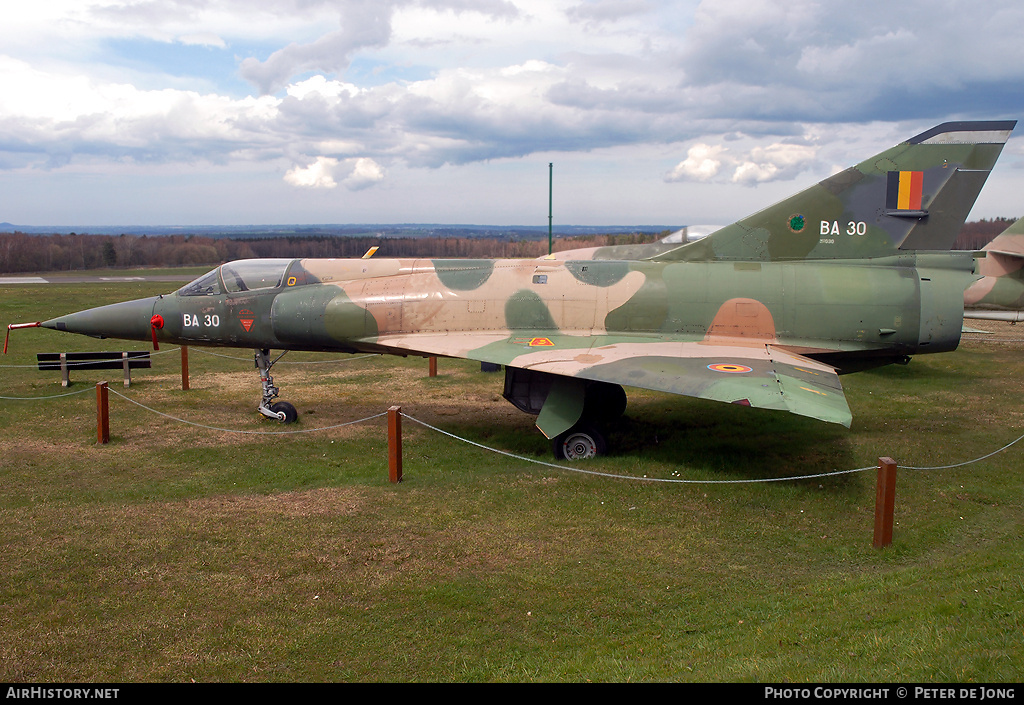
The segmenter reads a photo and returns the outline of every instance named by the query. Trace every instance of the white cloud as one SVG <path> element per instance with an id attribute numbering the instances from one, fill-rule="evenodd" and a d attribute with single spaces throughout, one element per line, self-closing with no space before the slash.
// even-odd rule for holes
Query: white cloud
<path id="1" fill-rule="evenodd" d="M 763 195 L 781 181 L 851 163 L 944 120 L 1013 118 L 1024 114 L 1024 45 L 1013 30 L 1024 22 L 1024 7 L 1016 0 L 991 0 L 983 14 L 962 3 L 948 3 L 940 13 L 923 0 L 826 5 L 816 0 L 593 0 L 56 0 L 18 5 L 6 18 L 0 57 L 0 173 L 77 171 L 98 177 L 135 165 L 140 182 L 182 170 L 233 170 L 255 181 L 254 173 L 296 200 L 317 189 L 362 190 L 361 199 L 386 193 L 403 202 L 437 178 L 487 168 L 512 170 L 550 162 L 592 164 L 586 156 L 602 150 L 640 155 L 630 178 L 682 190 L 757 186 Z M 598 182 L 620 193 L 631 187 L 610 159 Z M 1010 143 L 1002 161 L 1022 158 Z M 364 190 L 387 179 L 389 189 Z"/>
<path id="2" fill-rule="evenodd" d="M 355 52 L 384 49 L 391 43 L 394 17 L 398 11 L 411 6 L 419 6 L 430 14 L 448 16 L 448 25 L 491 20 L 505 20 L 516 17 L 519 13 L 514 3 L 503 0 L 435 0 L 424 5 L 413 0 L 348 0 L 337 4 L 339 20 L 336 26 L 306 42 L 293 41 L 274 52 L 264 61 L 251 56 L 243 60 L 240 66 L 240 73 L 265 93 L 273 93 L 286 86 L 294 77 L 309 71 L 340 75 L 348 68 Z M 429 37 L 420 26 L 417 37 Z"/>
<path id="3" fill-rule="evenodd" d="M 278 117 L 279 100 L 273 97 L 234 99 L 224 96 L 172 89 L 144 90 L 128 83 L 112 83 L 81 74 L 40 71 L 21 61 L 0 56 L 0 124 L 4 138 L 0 140 L 0 154 L 9 153 L 6 162 L 9 166 L 53 166 L 77 162 L 116 163 L 126 160 L 154 163 L 219 161 L 232 158 L 232 154 L 251 154 L 256 146 L 266 155 L 279 154 L 286 144 L 267 129 Z"/>
<path id="4" fill-rule="evenodd" d="M 348 67 L 352 53 L 357 50 L 387 45 L 390 35 L 390 24 L 384 10 L 370 9 L 353 18 L 347 18 L 342 28 L 324 35 L 309 43 L 303 44 L 293 43 L 275 52 L 264 62 L 250 56 L 240 63 L 240 71 L 243 77 L 257 85 L 265 93 L 272 93 L 286 86 L 289 80 L 296 75 L 309 71 L 332 73 L 342 72 Z"/>
<path id="5" fill-rule="evenodd" d="M 652 5 L 648 0 L 591 0 L 591 2 L 578 4 L 567 9 L 566 13 L 571 19 L 587 23 L 591 25 L 598 25 L 605 22 L 619 22 L 651 11 Z"/>
<path id="6" fill-rule="evenodd" d="M 677 164 L 665 177 L 667 182 L 682 181 L 707 182 L 717 178 L 724 168 L 732 173 L 729 179 L 732 183 L 748 185 L 767 182 L 793 179 L 801 172 L 816 166 L 817 147 L 805 144 L 773 143 L 763 146 L 755 146 L 740 154 L 734 154 L 723 146 L 699 143 L 689 148 L 686 159 Z"/>
<path id="7" fill-rule="evenodd" d="M 723 146 L 714 146 L 702 143 L 698 143 L 688 150 L 686 159 L 681 162 L 665 176 L 666 181 L 685 181 L 690 180 L 707 181 L 715 177 L 719 172 L 722 163 L 720 157 L 725 150 Z"/>
<path id="8" fill-rule="evenodd" d="M 373 159 L 364 157 L 341 160 L 331 157 L 319 156 L 306 167 L 296 166 L 286 172 L 284 181 L 293 186 L 306 189 L 335 189 L 338 185 L 337 176 L 344 168 L 348 167 L 348 173 L 340 183 L 352 192 L 368 188 L 382 181 L 385 177 L 384 169 Z"/>
<path id="9" fill-rule="evenodd" d="M 227 45 L 223 38 L 214 33 L 204 32 L 182 35 L 178 38 L 181 43 L 188 45 L 193 45 L 222 48 L 226 48 Z"/>
<path id="10" fill-rule="evenodd" d="M 356 86 L 336 80 L 328 80 L 324 75 L 315 75 L 305 80 L 288 85 L 286 89 L 287 95 L 301 100 L 310 96 L 318 96 L 328 99 L 336 99 L 343 95 L 355 96 L 360 92 Z"/>
<path id="11" fill-rule="evenodd" d="M 385 173 L 381 166 L 372 159 L 368 158 L 358 158 L 353 161 L 353 167 L 351 173 L 341 182 L 350 190 L 361 190 L 374 185 L 384 179 Z"/>
<path id="12" fill-rule="evenodd" d="M 300 188 L 321 189 L 334 189 L 337 185 L 333 173 L 339 162 L 335 158 L 319 156 L 313 163 L 306 167 L 295 166 L 285 174 L 284 179 L 287 183 Z"/>
<path id="13" fill-rule="evenodd" d="M 748 184 L 795 178 L 800 172 L 811 167 L 816 155 L 816 148 L 806 145 L 784 144 L 775 143 L 764 147 L 755 147 L 735 168 L 732 178 L 733 183 Z"/>

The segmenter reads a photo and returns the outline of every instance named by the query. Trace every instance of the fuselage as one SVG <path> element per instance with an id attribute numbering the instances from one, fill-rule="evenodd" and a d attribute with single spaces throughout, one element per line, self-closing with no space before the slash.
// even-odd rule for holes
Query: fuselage
<path id="1" fill-rule="evenodd" d="M 852 262 L 713 262 L 374 259 L 350 260 L 246 260 L 225 264 L 174 293 L 72 314 L 43 325 L 98 336 L 149 340 L 154 324 L 158 340 L 177 344 L 327 351 L 409 352 L 389 348 L 389 337 L 406 335 L 447 335 L 462 356 L 461 337 L 552 333 L 567 336 L 653 336 L 678 341 L 702 341 L 710 336 L 769 343 L 825 360 L 847 372 L 918 353 L 947 351 L 957 347 L 962 324 L 962 295 L 973 264 L 969 256 L 937 255 Z"/>

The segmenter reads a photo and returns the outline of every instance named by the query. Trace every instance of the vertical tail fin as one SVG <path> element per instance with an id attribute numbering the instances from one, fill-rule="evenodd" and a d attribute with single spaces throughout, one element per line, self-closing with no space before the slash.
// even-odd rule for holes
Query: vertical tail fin
<path id="1" fill-rule="evenodd" d="M 763 210 L 742 219 L 700 240 L 664 253 L 654 259 L 700 261 L 723 260 L 779 261 L 790 260 L 866 259 L 920 250 L 949 250 L 1017 121 L 981 121 L 943 123 Z"/>

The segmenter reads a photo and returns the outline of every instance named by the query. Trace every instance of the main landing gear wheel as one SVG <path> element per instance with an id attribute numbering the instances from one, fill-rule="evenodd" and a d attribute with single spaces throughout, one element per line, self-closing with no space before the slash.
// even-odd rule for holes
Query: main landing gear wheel
<path id="1" fill-rule="evenodd" d="M 255 350 L 255 364 L 260 373 L 262 388 L 262 399 L 258 409 L 259 413 L 270 419 L 285 423 L 291 423 L 297 420 L 298 413 L 294 406 L 287 402 L 273 400 L 278 396 L 279 390 L 273 383 L 273 379 L 269 372 L 272 366 L 283 357 L 287 350 L 271 362 L 268 349 Z"/>
<path id="2" fill-rule="evenodd" d="M 572 461 L 593 458 L 607 453 L 607 445 L 603 434 L 591 426 L 585 425 L 579 425 L 555 437 L 553 444 L 553 449 L 555 457 L 560 460 L 567 460 Z"/>

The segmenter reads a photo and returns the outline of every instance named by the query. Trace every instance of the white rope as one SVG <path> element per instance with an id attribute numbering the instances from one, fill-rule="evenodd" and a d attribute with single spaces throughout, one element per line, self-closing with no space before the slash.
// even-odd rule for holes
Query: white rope
<path id="1" fill-rule="evenodd" d="M 42 397 L 16 397 L 0 396 L 0 400 L 32 401 L 53 399 L 70 396 L 92 391 L 92 388 L 86 388 L 77 391 Z"/>
<path id="2" fill-rule="evenodd" d="M 68 360 L 65 365 L 70 369 L 78 367 L 82 367 L 86 368 L 97 363 L 122 363 L 124 359 L 119 352 L 116 357 L 105 359 L 79 360 L 77 361 Z M 60 363 L 59 358 L 54 360 L 39 361 L 35 364 L 29 365 L 0 365 L 0 369 L 38 369 L 38 365 L 42 363 L 49 365 L 58 365 L 47 371 L 59 370 Z M 174 348 L 169 350 L 157 351 L 153 351 L 148 354 L 153 357 L 173 352 L 180 348 Z M 130 355 L 148 351 L 128 351 Z M 128 357 L 129 362 L 137 358 Z"/>
<path id="3" fill-rule="evenodd" d="M 611 478 L 637 481 L 690 484 L 742 484 L 789 481 L 823 478 L 877 469 L 877 465 L 832 472 L 795 476 L 741 480 L 692 480 L 668 478 L 653 478 L 622 475 L 589 470 L 541 461 L 507 452 L 463 438 L 403 413 L 405 417 L 429 429 L 470 445 L 522 461 L 573 472 Z M 923 471 L 948 469 L 965 466 L 985 460 L 1002 452 L 1024 439 L 1024 434 L 999 449 L 974 459 L 954 464 L 938 466 L 896 466 L 903 469 Z"/>
<path id="4" fill-rule="evenodd" d="M 676 478 L 658 478 L 640 477 L 603 472 L 546 462 L 494 448 L 462 437 L 431 425 L 403 412 L 405 417 L 420 425 L 458 441 L 504 456 L 529 463 L 571 472 L 609 478 L 635 481 L 683 484 L 746 484 L 816 479 L 866 471 L 878 467 L 872 466 L 830 472 L 786 477 L 737 480 L 692 480 Z M 213 431 L 257 435 L 289 435 L 335 429 L 387 416 L 386 411 L 360 419 L 330 426 L 308 429 L 299 429 L 288 431 L 258 431 L 222 428 L 193 422 L 170 415 L 147 406 L 109 387 L 110 392 L 150 412 L 174 421 Z M 935 466 L 897 466 L 906 470 L 927 471 L 957 468 L 983 461 L 1005 451 L 1024 439 L 1022 435 L 998 449 L 973 459 L 951 464 Z M 0 396 L 0 400 L 29 401 L 55 399 L 90 392 L 91 387 L 77 391 L 43 397 L 14 397 Z"/>
<path id="5" fill-rule="evenodd" d="M 357 357 L 325 360 L 303 361 L 295 361 L 291 360 L 283 361 L 277 364 L 304 365 L 342 363 L 350 362 L 370 357 L 380 357 L 380 354 L 366 354 Z M 198 346 L 186 346 L 190 351 L 231 360 L 251 362 L 252 357 L 239 357 L 216 353 Z M 123 358 L 119 356 L 108 360 L 67 361 L 68 369 L 75 367 L 87 367 L 91 364 L 113 362 L 122 362 Z M 0 365 L 0 369 L 37 369 L 39 363 L 30 365 Z M 181 347 L 150 352 L 151 356 L 161 355 L 181 350 Z M 132 352 L 145 352 L 143 351 L 128 351 Z"/>
<path id="6" fill-rule="evenodd" d="M 258 431 L 221 428 L 189 421 L 170 415 L 147 406 L 113 389 L 109 389 L 110 392 L 150 412 L 174 421 L 201 428 L 220 432 L 259 435 L 288 435 L 304 433 L 308 433 L 339 428 L 360 423 L 387 415 L 386 411 L 360 419 L 330 426 L 308 429 L 299 429 L 288 431 Z"/>
<path id="7" fill-rule="evenodd" d="M 974 459 L 953 464 L 938 466 L 925 467 L 905 466 L 899 466 L 909 470 L 930 470 L 949 469 L 969 465 L 986 459 L 1006 450 L 1023 439 L 1024 439 L 1024 434 L 1004 446 L 987 454 Z"/>
<path id="8" fill-rule="evenodd" d="M 601 472 L 546 462 L 496 449 L 461 437 L 433 426 L 408 415 L 403 412 L 403 416 L 429 429 L 465 443 L 502 455 L 526 462 L 567 471 L 609 478 L 646 482 L 655 482 L 685 484 L 741 484 L 788 481 L 827 477 L 869 470 L 878 466 L 873 466 L 833 472 L 800 476 L 743 480 L 692 480 L 672 478 L 656 478 L 640 477 Z"/>
<path id="9" fill-rule="evenodd" d="M 310 365 L 315 364 L 323 364 L 342 363 L 354 361 L 370 357 L 380 357 L 380 354 L 367 354 L 356 357 L 339 359 L 312 361 L 299 361 L 289 360 L 280 362 L 275 364 L 284 364 L 299 365 L 306 364 Z M 189 350 L 199 352 L 199 353 L 231 360 L 252 362 L 252 357 L 242 357 L 232 356 L 214 352 L 200 347 L 189 347 Z"/>

